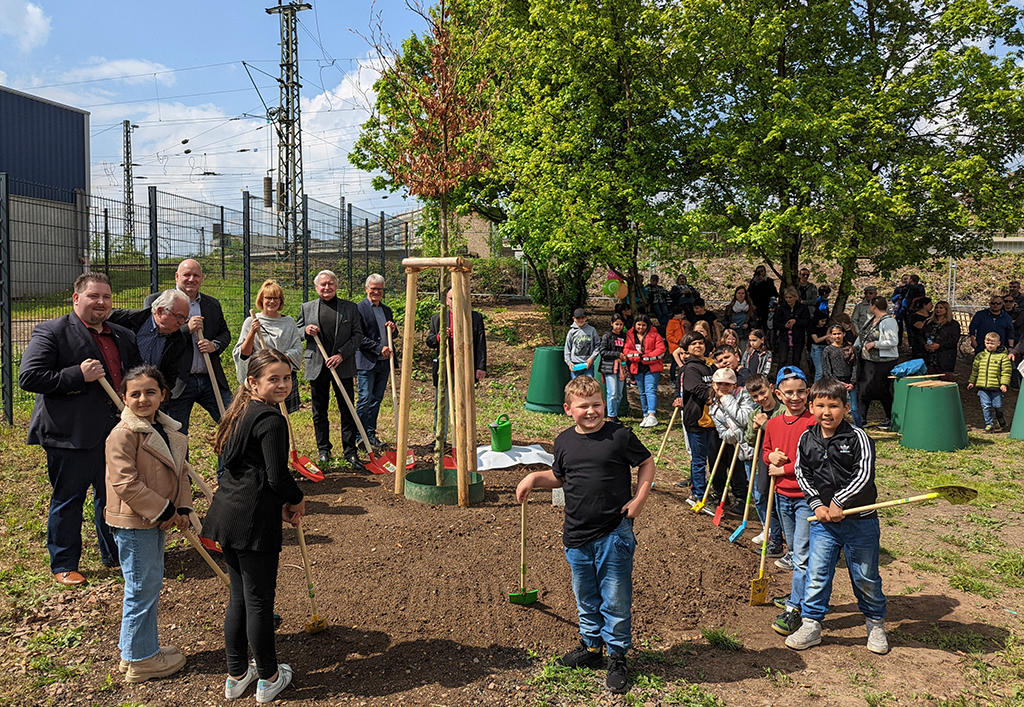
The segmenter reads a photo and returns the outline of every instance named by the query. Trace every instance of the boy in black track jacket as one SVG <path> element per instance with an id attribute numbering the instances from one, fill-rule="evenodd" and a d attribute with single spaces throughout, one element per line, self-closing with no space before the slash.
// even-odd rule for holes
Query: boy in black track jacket
<path id="1" fill-rule="evenodd" d="M 878 568 L 880 531 L 877 513 L 873 510 L 844 516 L 842 510 L 876 503 L 874 443 L 863 430 L 852 426 L 845 419 L 849 409 L 845 385 L 833 378 L 823 378 L 812 386 L 808 396 L 810 409 L 817 422 L 800 436 L 795 464 L 796 478 L 817 521 L 811 523 L 809 556 L 804 595 L 801 605 L 802 624 L 799 630 L 786 639 L 786 645 L 799 651 L 821 643 L 821 622 L 828 611 L 834 574 L 840 551 L 845 556 L 859 609 L 865 615 L 868 637 L 867 648 L 881 655 L 889 651 L 884 628 L 886 604 Z"/>

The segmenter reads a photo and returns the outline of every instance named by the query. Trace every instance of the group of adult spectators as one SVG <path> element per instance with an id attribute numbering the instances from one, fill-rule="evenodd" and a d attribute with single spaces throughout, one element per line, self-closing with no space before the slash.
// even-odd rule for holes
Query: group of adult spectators
<path id="1" fill-rule="evenodd" d="M 285 314 L 285 291 L 273 280 L 264 281 L 256 297 L 257 311 L 245 320 L 235 346 L 219 300 L 203 291 L 204 275 L 199 262 L 186 258 L 176 268 L 174 288 L 148 296 L 139 309 L 113 309 L 111 281 L 101 273 L 84 273 L 74 282 L 71 313 L 37 325 L 20 363 L 19 386 L 37 396 L 28 431 L 28 443 L 44 447 L 51 488 L 47 536 L 52 572 L 57 582 L 70 586 L 86 583 L 81 573 L 83 507 L 89 488 L 93 489 L 95 522 L 102 564 L 116 567 L 118 554 L 103 514 L 106 499 L 104 442 L 119 419 L 119 409 L 98 382 L 104 377 L 116 391 L 127 371 L 141 364 L 152 364 L 161 371 L 171 391 L 165 410 L 186 435 L 194 405 L 204 408 L 217 423 L 232 400 L 232 388 L 223 368 L 222 356 L 229 351 L 239 385 L 245 385 L 248 360 L 260 347 L 274 348 L 286 355 L 293 370 L 293 389 L 285 404 L 290 412 L 299 408 L 298 372 L 301 368 L 310 387 L 314 430 L 321 467 L 331 464 L 330 397 L 332 388 L 338 406 L 344 459 L 356 471 L 367 471 L 357 452 L 357 427 L 331 373 L 337 373 L 346 394 L 357 401 L 357 412 L 373 448 L 386 446 L 377 436 L 377 419 L 389 374 L 389 359 L 394 355 L 387 332 L 397 330 L 391 309 L 382 303 L 384 277 L 372 274 L 365 283 L 366 297 L 357 304 L 338 297 L 338 276 L 326 269 L 314 277 L 317 298 L 300 305 L 297 319 Z M 474 313 L 475 363 L 479 380 L 486 372 L 486 346 L 481 315 Z M 431 346 L 439 347 L 438 324 L 432 322 Z M 328 355 L 321 355 L 317 337 Z"/>

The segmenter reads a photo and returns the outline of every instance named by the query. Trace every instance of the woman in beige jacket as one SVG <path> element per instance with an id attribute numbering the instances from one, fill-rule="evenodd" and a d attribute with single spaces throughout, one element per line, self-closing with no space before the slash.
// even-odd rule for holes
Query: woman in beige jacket
<path id="1" fill-rule="evenodd" d="M 187 462 L 188 438 L 179 432 L 180 424 L 159 410 L 168 393 L 166 381 L 155 366 L 143 365 L 131 369 L 122 380 L 120 394 L 126 404 L 120 420 L 106 440 L 106 480 L 107 498 L 105 518 L 113 533 L 125 582 L 120 640 L 121 665 L 129 684 L 172 674 L 184 667 L 185 659 L 174 646 L 161 647 L 158 641 L 157 610 L 164 569 L 165 531 L 172 527 L 187 528 L 192 504 Z"/>

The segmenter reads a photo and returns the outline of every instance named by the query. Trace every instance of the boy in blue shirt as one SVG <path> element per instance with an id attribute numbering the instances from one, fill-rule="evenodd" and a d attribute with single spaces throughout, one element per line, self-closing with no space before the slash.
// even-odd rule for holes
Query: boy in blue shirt
<path id="1" fill-rule="evenodd" d="M 605 407 L 599 383 L 589 376 L 579 376 L 565 386 L 564 410 L 577 423 L 555 438 L 553 469 L 529 474 L 519 484 L 516 491 L 518 503 L 524 503 L 533 488 L 565 488 L 565 519 L 563 535 L 566 556 L 571 568 L 573 591 L 577 600 L 581 645 L 561 658 L 559 662 L 567 667 L 598 667 L 603 661 L 603 646 L 609 651 L 606 685 L 611 692 L 621 695 L 627 688 L 626 653 L 632 644 L 631 617 L 633 557 L 636 545 L 632 522 L 643 510 L 654 479 L 655 465 L 651 454 L 628 427 L 605 420 Z M 632 492 L 632 467 L 639 467 L 636 494 Z"/>
<path id="2" fill-rule="evenodd" d="M 888 653 L 888 646 L 884 625 L 887 604 L 878 570 L 880 530 L 877 512 L 870 510 L 844 516 L 843 509 L 867 506 L 876 503 L 874 443 L 862 429 L 850 425 L 844 418 L 849 411 L 845 385 L 833 378 L 823 378 L 812 386 L 809 392 L 810 410 L 817 424 L 807 429 L 799 439 L 795 468 L 796 479 L 817 521 L 810 523 L 810 547 L 803 598 L 800 606 L 802 622 L 799 629 L 786 638 L 786 645 L 799 651 L 821 643 L 821 623 L 828 611 L 836 565 L 841 551 L 845 558 L 859 609 L 866 616 L 867 648 L 878 655 Z"/>

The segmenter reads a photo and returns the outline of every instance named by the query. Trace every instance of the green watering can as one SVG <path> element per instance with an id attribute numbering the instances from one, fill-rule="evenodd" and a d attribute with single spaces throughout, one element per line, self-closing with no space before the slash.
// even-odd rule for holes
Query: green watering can
<path id="1" fill-rule="evenodd" d="M 491 433 L 491 447 L 493 451 L 502 452 L 510 450 L 512 446 L 511 432 L 511 423 L 507 414 L 502 414 L 493 423 L 489 425 Z"/>

